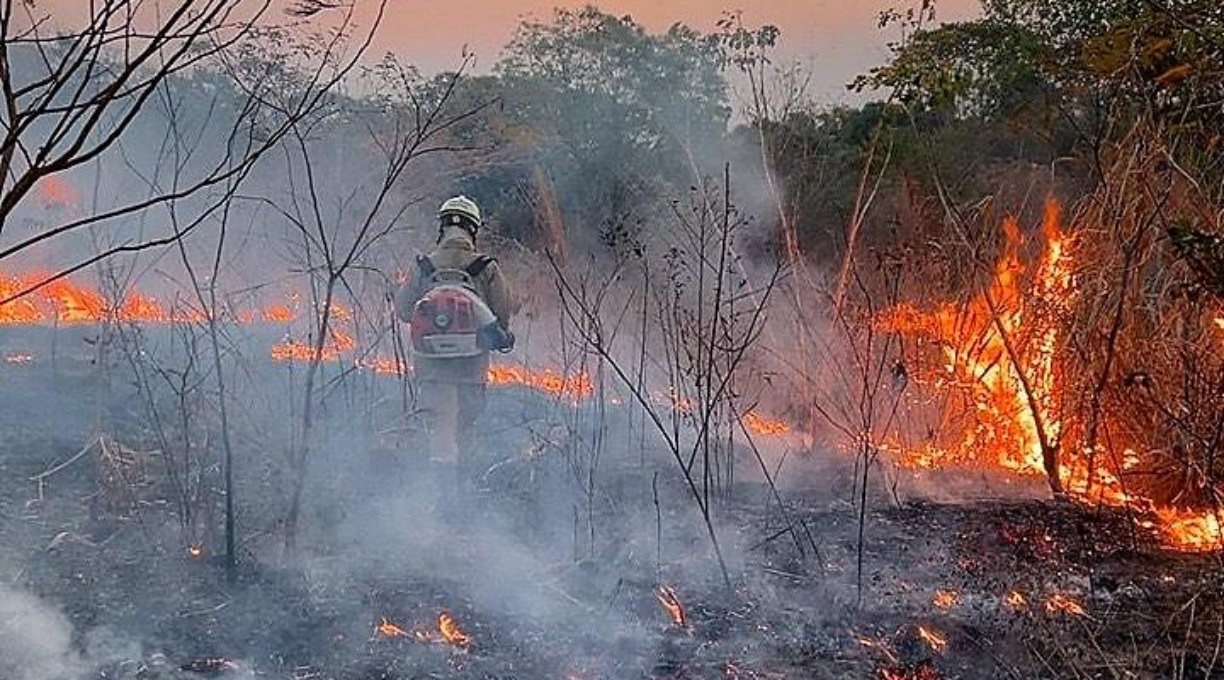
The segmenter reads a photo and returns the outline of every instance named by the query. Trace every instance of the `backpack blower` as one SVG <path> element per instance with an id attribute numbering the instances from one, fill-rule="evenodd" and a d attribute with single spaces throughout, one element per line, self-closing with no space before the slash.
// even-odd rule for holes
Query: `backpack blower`
<path id="1" fill-rule="evenodd" d="M 502 325 L 477 290 L 473 282 L 494 259 L 482 256 L 463 269 L 438 269 L 428 258 L 422 256 L 417 260 L 426 289 L 423 295 L 416 303 L 409 321 L 412 348 L 415 355 L 437 359 L 454 359 L 479 356 L 491 350 L 508 351 L 513 348 L 514 338 Z"/>

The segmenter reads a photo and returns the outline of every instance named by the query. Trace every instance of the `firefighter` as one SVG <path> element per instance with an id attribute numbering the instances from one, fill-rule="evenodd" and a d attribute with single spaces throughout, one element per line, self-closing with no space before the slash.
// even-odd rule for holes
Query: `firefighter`
<path id="1" fill-rule="evenodd" d="M 486 385 L 490 363 L 489 350 L 474 356 L 439 358 L 415 354 L 413 362 L 420 398 L 432 424 L 431 460 L 442 474 L 454 474 L 460 484 L 473 476 L 474 428 L 485 407 Z M 494 259 L 476 249 L 476 236 L 483 223 L 479 207 L 466 196 L 456 196 L 445 201 L 438 210 L 439 230 L 435 249 L 426 257 L 418 259 L 418 265 L 412 279 L 396 296 L 397 314 L 402 321 L 410 321 L 417 303 L 428 290 L 434 270 L 463 270 L 471 272 L 470 283 L 495 317 L 499 339 L 492 347 L 506 351 L 513 347 L 514 339 L 509 330 L 509 323 L 518 306 L 510 284 Z"/>

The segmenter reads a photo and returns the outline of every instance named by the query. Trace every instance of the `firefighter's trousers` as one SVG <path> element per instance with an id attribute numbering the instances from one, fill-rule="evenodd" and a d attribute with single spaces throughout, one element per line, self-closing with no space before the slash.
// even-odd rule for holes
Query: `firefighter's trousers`
<path id="1" fill-rule="evenodd" d="M 486 387 L 485 383 L 463 383 L 429 380 L 420 382 L 420 399 L 427 413 L 430 435 L 430 458 L 433 462 L 454 464 L 463 468 L 470 468 L 475 455 L 475 424 L 485 409 Z"/>

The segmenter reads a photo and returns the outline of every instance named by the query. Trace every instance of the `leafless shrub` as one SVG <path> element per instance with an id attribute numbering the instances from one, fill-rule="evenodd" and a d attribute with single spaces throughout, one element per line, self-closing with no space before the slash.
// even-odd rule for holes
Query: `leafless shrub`
<path id="1" fill-rule="evenodd" d="M 689 202 L 676 202 L 671 215 L 675 237 L 656 245 L 630 241 L 607 273 L 573 270 L 550 257 L 563 310 L 582 352 L 598 356 L 601 370 L 608 370 L 620 388 L 629 394 L 672 457 L 701 516 L 726 583 L 731 583 L 714 522 L 717 498 L 729 491 L 734 478 L 735 443 L 751 439 L 739 418 L 750 407 L 743 402 L 746 384 L 742 371 L 762 332 L 768 302 L 782 272 L 776 267 L 760 286 L 754 288 L 740 271 L 735 250 L 735 234 L 745 223 L 732 204 L 729 169 L 724 175 L 720 194 L 708 187 L 694 190 Z M 651 309 L 640 312 L 653 318 L 639 332 L 637 347 L 628 347 L 621 326 L 643 294 L 648 295 Z M 628 296 L 612 294 L 628 280 L 634 290 Z M 661 246 L 662 252 L 651 251 L 653 245 Z M 762 462 L 767 480 L 772 478 Z"/>

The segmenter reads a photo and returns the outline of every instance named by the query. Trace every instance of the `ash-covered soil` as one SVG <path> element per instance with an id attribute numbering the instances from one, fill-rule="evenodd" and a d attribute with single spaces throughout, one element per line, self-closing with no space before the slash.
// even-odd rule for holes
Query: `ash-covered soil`
<path id="1" fill-rule="evenodd" d="M 194 526 L 185 529 L 154 455 L 130 455 L 142 468 L 125 495 L 97 449 L 37 482 L 31 479 L 75 457 L 106 422 L 110 451 L 148 453 L 150 440 L 131 392 L 119 378 L 102 391 L 86 354 L 50 369 L 45 361 L 0 365 L 6 404 L 0 416 L 0 655 L 3 680 L 237 678 L 334 679 L 497 678 L 585 680 L 632 678 L 1137 678 L 1190 680 L 1224 676 L 1224 581 L 1217 556 L 1167 553 L 1122 513 L 1038 500 L 976 500 L 964 503 L 898 502 L 884 483 L 871 489 L 861 544 L 852 462 L 804 451 L 792 451 L 785 470 L 807 470 L 782 490 L 784 509 L 750 474 L 712 504 L 730 583 L 720 573 L 704 526 L 672 460 L 610 436 L 600 450 L 565 440 L 592 425 L 568 406 L 521 387 L 492 390 L 477 488 L 462 499 L 442 493 L 417 458 L 412 432 L 393 446 L 340 427 L 314 460 L 301 539 L 293 553 L 282 542 L 283 493 L 273 438 L 241 441 L 238 485 L 240 560 L 236 581 L 227 580 L 220 555 L 220 491 L 205 483 Z M 683 626 L 659 603 L 659 587 L 671 587 L 684 608 Z M 442 612 L 456 622 L 467 641 L 449 642 L 438 628 Z M 607 430 L 624 433 L 625 421 L 616 419 Z"/>

